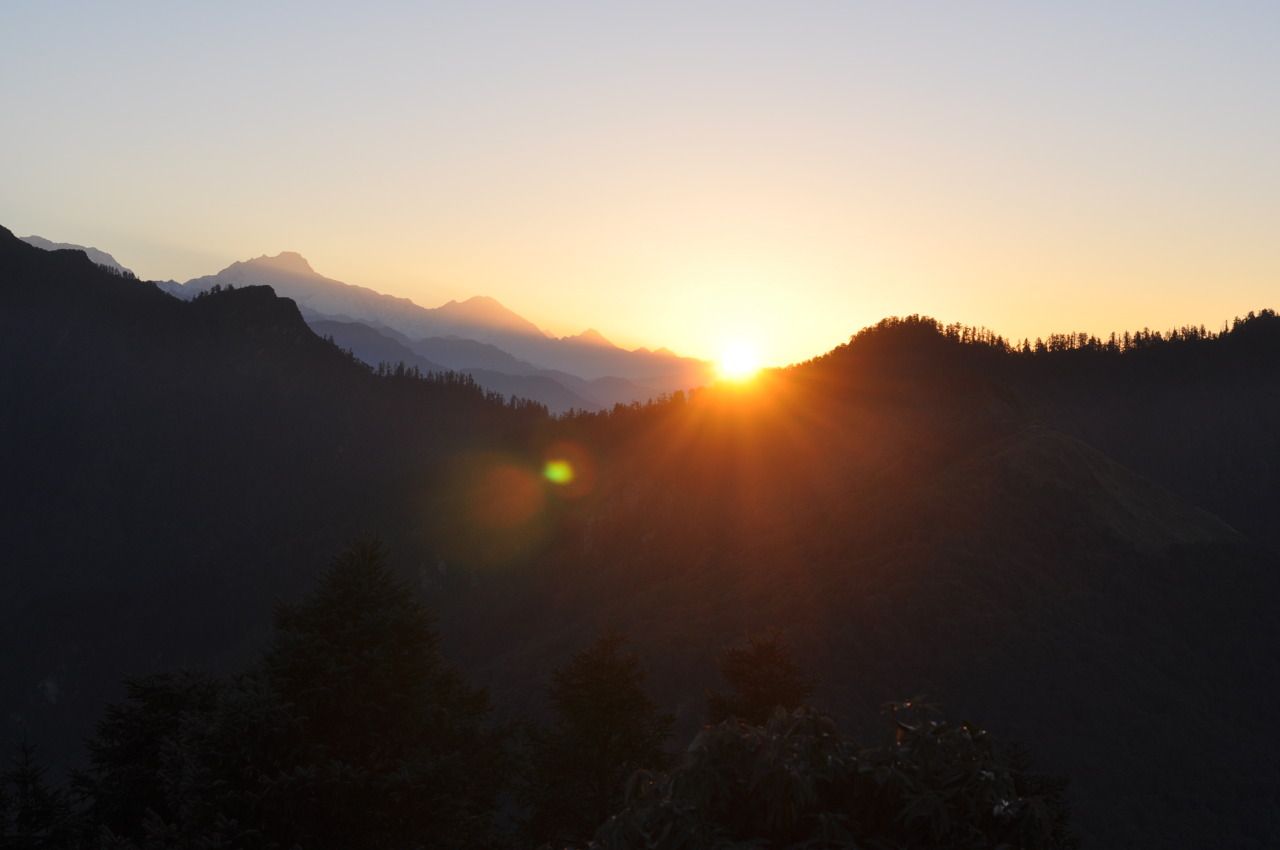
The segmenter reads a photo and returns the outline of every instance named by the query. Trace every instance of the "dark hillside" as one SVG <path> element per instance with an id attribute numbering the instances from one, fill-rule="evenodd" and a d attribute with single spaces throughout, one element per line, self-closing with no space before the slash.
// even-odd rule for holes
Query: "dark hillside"
<path id="1" fill-rule="evenodd" d="M 1049 769 L 1071 776 L 1082 825 L 1098 846 L 1168 846 L 1196 834 L 1233 846 L 1256 846 L 1279 827 L 1273 816 L 1280 775 L 1267 756 L 1280 742 L 1259 706 L 1273 702 L 1280 663 L 1280 572 L 1273 554 L 1224 521 L 1067 432 L 1051 427 L 1056 408 L 1086 398 L 1032 371 L 1059 363 L 1056 355 L 1015 355 L 998 346 L 960 342 L 924 322 L 877 328 L 816 363 L 763 377 L 753 391 L 724 390 L 565 423 L 581 454 L 597 465 L 591 496 L 569 501 L 567 526 L 577 530 L 543 568 L 538 584 L 507 597 L 515 636 L 467 632 L 457 645 L 503 655 L 492 680 L 522 691 L 539 677 L 539 665 L 606 623 L 642 638 L 682 722 L 695 726 L 701 718 L 699 683 L 708 681 L 716 649 L 763 625 L 784 627 L 817 672 L 820 699 L 868 728 L 893 694 L 926 693 L 962 716 L 998 718 L 1001 732 L 1030 743 Z M 1199 461 L 1164 440 L 1167 481 Z M 1170 411 L 1182 385 L 1152 376 L 1150 394 Z M 1274 362 L 1235 390 L 1265 395 L 1276 373 Z M 1222 440 L 1241 439 L 1245 416 L 1220 416 Z"/>
<path id="2" fill-rule="evenodd" d="M 1081 830 L 1095 847 L 1271 847 L 1280 832 L 1279 738 L 1269 719 L 1280 672 L 1280 574 L 1274 552 L 1280 352 L 1274 315 L 1254 316 L 1221 336 L 1190 334 L 1118 344 L 1061 341 L 1025 352 L 991 336 L 918 319 L 886 321 L 817 361 L 763 375 L 752 384 L 552 421 L 540 406 L 505 404 L 456 374 L 425 380 L 408 370 L 371 370 L 308 330 L 294 303 L 260 287 L 218 291 L 186 303 L 97 267 L 78 252 L 41 252 L 0 233 L 0 533 L 6 542 L 0 625 L 0 672 L 5 738 L 33 738 L 63 767 L 124 676 L 185 667 L 228 669 L 261 648 L 274 598 L 295 599 L 334 552 L 362 531 L 378 531 L 396 554 L 395 568 L 428 594 L 439 615 L 447 656 L 491 688 L 500 716 L 537 715 L 547 676 L 608 626 L 626 631 L 649 669 L 654 696 L 686 735 L 701 723 L 719 652 L 748 633 L 779 626 L 817 682 L 816 701 L 856 727 L 878 727 L 881 703 L 921 693 L 1029 748 L 1041 769 L 1069 776 Z M 565 461 L 574 475 L 542 476 L 546 460 Z"/>
<path id="3" fill-rule="evenodd" d="M 6 542 L 6 580 L 0 602 L 4 646 L 23 648 L 0 657 L 5 738 L 32 737 L 57 761 L 67 755 L 125 674 L 236 660 L 263 634 L 274 597 L 291 597 L 352 535 L 375 526 L 398 540 L 414 540 L 415 562 L 435 565 L 428 528 L 449 529 L 431 495 L 447 459 L 524 442 L 521 435 L 546 415 L 538 407 L 513 408 L 487 396 L 466 379 L 378 376 L 308 330 L 293 303 L 258 287 L 219 292 L 183 303 L 149 286 L 108 273 L 75 251 L 44 252 L 21 243 L 0 231 L 0 466 L 0 534 Z"/>
<path id="4" fill-rule="evenodd" d="M 1092 444 L 1126 465 L 1162 483 L 1187 500 L 1217 514 L 1241 530 L 1280 550 L 1280 403 L 1280 317 L 1265 311 L 1238 321 L 1230 331 L 1210 338 L 1192 336 L 1175 339 L 1147 340 L 1122 353 L 1101 346 L 1016 359 L 1046 419 Z"/>
<path id="5" fill-rule="evenodd" d="M 1164 334 L 1145 331 L 1104 340 L 1082 335 L 1062 335 L 1046 343 L 1013 345 L 978 329 L 942 326 L 928 319 L 887 320 L 861 333 L 850 343 L 797 369 L 794 377 L 823 394 L 903 392 L 902 386 L 918 387 L 928 400 L 951 411 L 958 404 L 1015 404 L 1027 417 L 1074 435 L 1261 541 L 1280 547 L 1280 443 L 1280 317 L 1266 310 L 1237 320 L 1220 334 L 1189 327 Z"/>

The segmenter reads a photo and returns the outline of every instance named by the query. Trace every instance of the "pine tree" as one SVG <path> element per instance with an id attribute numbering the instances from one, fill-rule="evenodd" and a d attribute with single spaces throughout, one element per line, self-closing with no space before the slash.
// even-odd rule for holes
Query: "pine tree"
<path id="1" fill-rule="evenodd" d="M 184 673 L 132 681 L 127 702 L 110 708 L 90 746 L 93 765 L 79 781 L 95 825 L 123 846 L 271 848 L 488 848 L 501 756 L 497 738 L 483 724 L 489 706 L 484 692 L 468 688 L 440 656 L 430 616 L 410 587 L 391 572 L 381 545 L 367 540 L 338 557 L 310 598 L 278 608 L 275 641 L 260 667 L 231 681 Z"/>
<path id="2" fill-rule="evenodd" d="M 268 741 L 283 739 L 278 718 L 285 716 L 284 707 L 269 697 L 265 701 L 275 709 L 251 714 L 238 707 L 263 690 L 260 679 L 249 676 L 230 681 L 187 672 L 149 676 L 127 682 L 127 701 L 109 707 L 89 744 L 91 767 L 76 777 L 77 790 L 89 803 L 87 814 L 95 829 L 115 838 L 124 846 L 171 846 L 176 843 L 213 847 L 225 836 L 241 849 L 265 846 L 261 836 L 252 839 L 244 833 L 256 833 L 262 774 L 269 772 Z"/>
<path id="3" fill-rule="evenodd" d="M 627 651 L 625 639 L 616 634 L 606 634 L 555 673 L 548 693 L 556 719 L 550 728 L 534 734 L 531 772 L 524 786 L 524 797 L 532 812 L 527 829 L 534 840 L 556 844 L 580 842 L 587 840 L 622 800 L 626 781 L 636 770 L 661 768 L 668 760 L 662 746 L 671 733 L 672 716 L 660 713 L 643 689 L 644 673 L 637 656 Z"/>
<path id="4" fill-rule="evenodd" d="M 276 638 L 264 664 L 268 680 L 299 720 L 300 743 L 306 753 L 305 762 L 274 783 L 283 805 L 277 810 L 279 831 L 293 830 L 290 840 L 314 848 L 366 846 L 455 848 L 486 845 L 498 782 L 500 753 L 495 740 L 482 723 L 489 709 L 486 693 L 468 687 L 442 659 L 430 615 L 409 586 L 389 569 L 385 549 L 375 540 L 365 540 L 338 557 L 313 594 L 301 603 L 277 609 Z"/>
<path id="5" fill-rule="evenodd" d="M 803 705 L 815 688 L 792 658 L 780 635 L 773 631 L 761 637 L 749 636 L 745 646 L 728 648 L 721 656 L 720 671 L 731 689 L 726 693 L 712 693 L 708 695 L 708 721 L 714 724 L 733 716 L 754 725 L 764 724 L 779 707 L 790 711 Z"/>
<path id="6" fill-rule="evenodd" d="M 0 792 L 5 797 L 0 802 L 0 846 L 14 850 L 40 850 L 69 847 L 72 839 L 71 809 L 66 792 L 47 783 L 45 768 L 36 761 L 34 746 L 24 743 L 18 746 L 11 765 L 0 783 Z"/>

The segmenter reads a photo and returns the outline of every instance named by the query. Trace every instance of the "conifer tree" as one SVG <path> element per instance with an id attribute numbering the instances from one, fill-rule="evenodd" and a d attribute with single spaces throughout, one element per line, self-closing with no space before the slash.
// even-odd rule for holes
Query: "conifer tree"
<path id="1" fill-rule="evenodd" d="M 264 663 L 267 679 L 298 719 L 298 733 L 306 754 L 304 763 L 276 783 L 283 802 L 281 828 L 291 823 L 297 830 L 292 839 L 306 847 L 461 847 L 485 845 L 499 777 L 500 754 L 496 741 L 481 723 L 489 711 L 487 694 L 466 685 L 441 657 L 431 617 L 410 587 L 389 569 L 386 550 L 375 540 L 364 540 L 339 556 L 309 599 L 277 609 L 276 639 Z"/>
<path id="2" fill-rule="evenodd" d="M 45 768 L 37 762 L 34 746 L 24 743 L 17 747 L 11 764 L 0 782 L 0 847 L 15 850 L 41 850 L 70 847 L 72 839 L 72 822 L 70 805 L 65 791 L 48 784 Z"/>
<path id="3" fill-rule="evenodd" d="M 275 639 L 261 666 L 231 681 L 190 674 L 155 676 L 130 683 L 128 702 L 110 708 L 90 746 L 93 765 L 79 781 L 96 828 L 121 847 L 350 848 L 475 848 L 492 846 L 491 822 L 500 775 L 499 739 L 483 724 L 489 706 L 485 693 L 468 687 L 441 658 L 431 618 L 410 587 L 392 572 L 380 543 L 364 540 L 337 558 L 311 596 L 277 610 Z"/>
<path id="4" fill-rule="evenodd" d="M 660 769 L 668 760 L 662 746 L 671 733 L 672 717 L 660 712 L 643 690 L 644 672 L 637 657 L 626 650 L 626 640 L 617 634 L 606 634 L 554 673 L 549 695 L 555 717 L 552 727 L 534 734 L 531 771 L 524 788 L 524 796 L 532 811 L 528 830 L 534 840 L 555 846 L 587 840 L 622 799 L 626 780 L 638 769 Z"/>
<path id="5" fill-rule="evenodd" d="M 754 725 L 764 724 L 779 707 L 790 711 L 803 705 L 813 692 L 813 685 L 792 658 L 780 635 L 774 631 L 762 636 L 749 636 L 745 646 L 727 648 L 719 660 L 721 673 L 729 687 L 729 692 L 716 692 L 708 694 L 708 719 L 713 725 L 733 716 Z"/>

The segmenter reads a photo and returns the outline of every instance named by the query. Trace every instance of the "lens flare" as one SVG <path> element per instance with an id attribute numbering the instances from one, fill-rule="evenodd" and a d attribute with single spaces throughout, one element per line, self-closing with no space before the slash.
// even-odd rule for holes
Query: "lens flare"
<path id="1" fill-rule="evenodd" d="M 542 475 L 544 482 L 551 485 L 558 499 L 574 500 L 587 496 L 593 491 L 596 477 L 596 465 L 591 451 L 577 441 L 559 440 L 546 447 L 543 452 Z"/>
<path id="2" fill-rule="evenodd" d="M 543 475 L 546 480 L 554 484 L 563 486 L 572 483 L 575 477 L 573 466 L 567 459 L 551 459 L 544 464 Z"/>

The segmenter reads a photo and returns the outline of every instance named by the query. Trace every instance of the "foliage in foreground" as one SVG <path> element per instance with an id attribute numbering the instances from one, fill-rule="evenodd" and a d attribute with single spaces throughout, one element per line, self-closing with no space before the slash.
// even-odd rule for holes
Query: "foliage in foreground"
<path id="1" fill-rule="evenodd" d="M 705 728 L 671 771 L 665 746 L 673 721 L 645 694 L 643 665 L 619 635 L 605 634 L 555 673 L 548 690 L 555 722 L 531 733 L 522 759 L 487 719 L 488 700 L 443 661 L 430 617 L 411 589 L 390 571 L 381 545 L 365 541 L 338 557 L 310 598 L 277 611 L 275 641 L 259 665 L 232 680 L 181 672 L 129 682 L 128 700 L 109 708 L 90 744 L 91 767 L 76 778 L 74 795 L 46 783 L 29 747 L 20 749 L 10 771 L 0 771 L 0 849 L 167 850 L 378 848 L 399 849 L 587 846 L 600 850 L 772 850 L 814 848 L 881 850 L 1008 848 L 1043 850 L 1072 847 L 1060 783 L 1032 776 L 1019 756 L 971 725 L 945 723 L 910 703 L 893 706 L 894 738 L 867 748 L 841 734 L 830 719 L 802 705 L 813 687 L 775 634 L 726 651 L 721 668 L 729 688 L 710 703 L 728 719 Z M 523 811 L 501 806 L 505 792 Z"/>
<path id="2" fill-rule="evenodd" d="M 34 748 L 26 743 L 17 747 L 7 768 L 0 771 L 0 848 L 7 850 L 39 850 L 71 846 L 75 835 L 73 811 L 67 792 L 48 782 L 44 768 L 36 761 Z"/>
<path id="3" fill-rule="evenodd" d="M 592 850 L 780 850 L 784 848 L 1019 848 L 1043 850 L 1076 846 L 1068 830 L 1061 784 L 1028 774 L 1018 753 L 996 745 L 988 734 L 968 724 L 929 719 L 907 722 L 902 715 L 915 711 L 907 704 L 894 707 L 896 733 L 891 742 L 864 748 L 840 733 L 830 719 L 803 707 L 790 713 L 780 710 L 762 727 L 731 719 L 703 730 L 672 773 L 639 772 L 629 782 L 626 806 L 599 830 Z"/>
<path id="4" fill-rule="evenodd" d="M 558 845 L 588 839 L 609 814 L 621 806 L 626 780 L 637 770 L 662 768 L 669 761 L 663 745 L 671 733 L 672 717 L 661 713 L 643 690 L 644 674 L 638 657 L 626 650 L 623 637 L 607 633 L 556 672 L 548 692 L 556 720 L 549 728 L 534 730 L 530 744 L 530 768 L 519 793 L 530 811 L 525 831 L 530 840 Z"/>
<path id="5" fill-rule="evenodd" d="M 338 558 L 310 599 L 278 610 L 275 643 L 258 669 L 231 682 L 188 674 L 149 677 L 130 684 L 128 702 L 110 708 L 91 744 L 91 767 L 78 783 L 89 802 L 88 823 L 109 847 L 349 848 L 355 847 L 456 848 L 491 846 L 490 826 L 500 774 L 500 748 L 483 721 L 488 709 L 485 693 L 468 688 L 440 656 L 430 618 L 410 588 L 389 572 L 381 546 L 362 542 Z"/>

